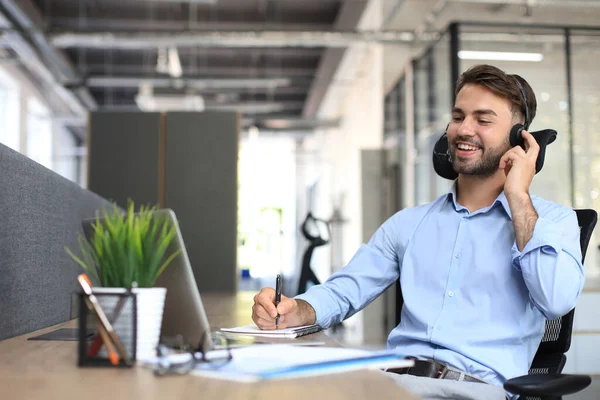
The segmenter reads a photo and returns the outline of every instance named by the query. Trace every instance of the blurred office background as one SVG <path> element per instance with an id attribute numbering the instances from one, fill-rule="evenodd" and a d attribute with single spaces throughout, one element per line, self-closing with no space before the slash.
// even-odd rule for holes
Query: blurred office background
<path id="1" fill-rule="evenodd" d="M 187 134 L 234 133 L 236 144 L 217 146 L 180 143 L 196 173 L 177 172 L 165 184 L 181 186 L 177 196 L 191 197 L 177 214 L 182 219 L 198 210 L 216 218 L 193 229 L 231 241 L 229 288 L 254 291 L 273 282 L 276 273 L 286 277 L 285 294 L 294 295 L 297 291 L 303 254 L 309 244 L 299 229 L 308 214 L 329 222 L 329 229 L 308 227 L 330 241 L 315 249 L 310 266 L 320 282 L 344 265 L 385 219 L 400 209 L 431 201 L 448 190 L 451 183 L 436 176 L 431 165 L 431 149 L 449 121 L 455 80 L 467 67 L 486 61 L 528 80 L 536 93 L 539 107 L 532 129 L 555 128 L 560 136 L 548 149 L 544 170 L 535 178 L 531 192 L 570 207 L 600 209 L 600 77 L 596 71 L 600 60 L 600 1 L 587 0 L 0 0 L 0 141 L 84 187 L 108 196 L 90 183 L 91 153 L 98 152 L 97 164 L 122 166 L 131 145 L 147 155 L 143 136 L 127 136 L 130 130 L 147 130 L 134 119 L 145 112 L 159 117 L 147 127 L 159 137 L 164 130 L 178 130 L 168 117 L 179 113 L 229 115 L 238 122 L 228 129 L 218 122 L 180 122 Z M 586 258 L 586 288 L 577 308 L 572 348 L 566 370 L 600 376 L 600 364 L 593 350 L 600 346 L 600 237 L 595 233 Z M 358 345 L 381 347 L 395 320 L 395 293 L 394 288 L 343 325 L 343 340 Z M 106 149 L 89 138 L 109 137 L 115 113 L 134 117 Z M 137 181 L 140 165 L 113 169 L 109 181 L 121 174 Z M 201 247 L 202 233 L 185 235 L 188 248 Z M 211 255 L 205 250 L 191 261 L 212 273 L 202 259 Z M 168 187 L 166 194 L 156 194 L 156 203 L 169 206 Z M 233 153 L 233 173 L 215 161 L 230 160 Z M 221 209 L 218 196 L 235 196 Z M 233 189 L 215 197 L 215 185 Z M 220 219 L 233 222 L 228 233 L 219 224 Z M 139 187 L 128 194 L 126 184 L 119 193 L 135 198 Z M 211 180 L 211 189 L 203 193 L 204 176 Z M 203 290 L 212 289 L 208 277 Z"/>

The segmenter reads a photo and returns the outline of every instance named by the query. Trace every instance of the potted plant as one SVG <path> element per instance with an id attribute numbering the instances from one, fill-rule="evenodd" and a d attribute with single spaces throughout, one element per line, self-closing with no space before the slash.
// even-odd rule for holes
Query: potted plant
<path id="1" fill-rule="evenodd" d="M 122 293 L 124 289 L 131 290 L 137 296 L 136 359 L 143 359 L 155 356 L 160 335 L 166 292 L 166 288 L 154 287 L 156 280 L 182 250 L 177 249 L 168 253 L 169 246 L 177 234 L 177 227 L 168 220 L 160 218 L 153 213 L 158 207 L 142 206 L 136 213 L 133 201 L 129 200 L 125 211 L 114 205 L 112 210 L 102 210 L 102 219 L 99 212 L 91 226 L 93 231 L 85 236 L 79 234 L 78 239 L 81 257 L 76 256 L 69 248 L 65 247 L 67 252 L 84 270 L 92 281 L 94 293 Z M 125 307 L 114 322 L 114 326 L 125 345 L 131 344 L 132 335 L 122 331 L 131 325 L 131 307 Z M 109 312 L 114 308 L 118 300 L 118 296 L 98 296 L 101 306 Z"/>

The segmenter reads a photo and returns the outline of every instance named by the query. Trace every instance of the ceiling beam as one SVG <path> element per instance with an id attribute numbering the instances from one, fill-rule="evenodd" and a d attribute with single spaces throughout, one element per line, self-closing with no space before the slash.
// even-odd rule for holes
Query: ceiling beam
<path id="1" fill-rule="evenodd" d="M 149 84 L 156 88 L 170 88 L 185 87 L 194 88 L 199 90 L 206 89 L 224 89 L 247 88 L 266 88 L 275 89 L 281 87 L 287 87 L 291 85 L 291 80 L 288 78 L 235 78 L 231 79 L 205 78 L 179 78 L 157 77 L 132 76 L 128 77 L 107 76 L 94 76 L 86 79 L 85 83 L 87 87 L 97 88 L 116 87 L 133 87 L 137 88 L 142 83 Z"/>
<path id="2" fill-rule="evenodd" d="M 51 22 L 50 33 L 60 33 L 59 30 L 74 29 L 87 32 L 112 30 L 117 31 L 130 31 L 134 32 L 145 31 L 180 31 L 188 26 L 188 22 L 179 20 L 159 20 L 137 19 L 127 19 L 121 18 L 117 19 L 95 18 L 86 17 L 84 21 L 80 18 L 62 17 L 57 17 L 53 16 Z M 192 30 L 197 32 L 208 31 L 249 31 L 264 30 L 271 31 L 275 30 L 292 31 L 327 31 L 331 26 L 331 24 L 325 23 L 289 23 L 282 24 L 281 22 L 240 22 L 212 21 L 202 21 L 196 23 Z M 85 27 L 80 29 L 82 22 L 85 22 Z"/>
<path id="3" fill-rule="evenodd" d="M 50 36 L 51 43 L 58 48 L 89 48 L 112 49 L 126 49 L 157 48 L 174 46 L 179 47 L 227 47 L 234 48 L 241 47 L 245 48 L 260 47 L 311 47 L 344 48 L 354 44 L 363 43 L 402 44 L 412 43 L 414 36 L 412 32 L 394 31 L 328 31 L 324 32 L 304 31 L 234 31 L 230 32 L 199 32 L 165 33 L 152 32 L 120 33 L 107 32 L 97 33 L 79 33 L 75 32 L 55 34 Z M 367 2 L 350 1 L 344 4 L 343 10 L 347 8 L 354 8 Z"/>
<path id="4" fill-rule="evenodd" d="M 346 51 L 346 48 L 328 48 L 324 53 L 320 61 L 314 80 L 303 109 L 303 116 L 306 118 L 314 118 L 340 64 Z M 343 4 L 341 8 L 337 19 L 334 25 L 334 29 L 341 30 L 354 31 L 367 5 L 368 1 L 348 1 Z"/>
<path id="5" fill-rule="evenodd" d="M 239 78 L 256 76 L 261 78 L 280 77 L 313 79 L 315 71 L 315 68 L 289 67 L 265 67 L 255 68 L 223 66 L 199 66 L 192 68 L 193 75 L 200 76 L 230 78 Z M 121 64 L 117 64 L 110 67 L 113 75 L 147 75 L 149 66 L 140 64 L 131 64 L 125 65 Z M 91 74 L 97 74 L 104 73 L 107 68 L 105 64 L 97 63 L 83 63 L 77 64 L 82 71 L 86 71 Z M 0 47 L 4 47 L 4 42 L 0 41 Z M 153 66 L 150 70 L 154 72 Z M 188 68 L 184 66 L 184 70 Z"/>

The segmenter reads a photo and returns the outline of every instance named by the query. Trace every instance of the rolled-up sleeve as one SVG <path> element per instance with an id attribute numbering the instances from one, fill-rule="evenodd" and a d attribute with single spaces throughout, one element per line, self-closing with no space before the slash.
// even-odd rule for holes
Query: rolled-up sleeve
<path id="1" fill-rule="evenodd" d="M 513 258 L 513 263 L 521 272 L 530 294 L 530 299 L 546 318 L 551 319 L 561 317 L 574 308 L 584 285 L 584 273 L 581 261 L 580 232 L 576 214 L 571 210 L 567 209 L 564 213 L 556 218 L 539 217 L 536 223 L 532 237 L 522 251 L 518 250 L 516 241 L 512 248 Z"/>
<path id="2" fill-rule="evenodd" d="M 306 301 L 315 309 L 317 323 L 324 327 L 328 327 L 351 316 L 365 307 L 377 297 L 399 277 L 399 265 L 393 231 L 390 220 L 378 229 L 369 242 L 361 246 L 347 265 L 335 273 L 323 284 L 311 287 L 306 293 L 294 297 Z"/>

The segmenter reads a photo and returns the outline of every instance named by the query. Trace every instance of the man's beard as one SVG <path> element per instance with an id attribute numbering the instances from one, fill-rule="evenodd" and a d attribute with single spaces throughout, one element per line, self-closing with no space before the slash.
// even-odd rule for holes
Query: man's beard
<path id="1" fill-rule="evenodd" d="M 510 148 L 510 143 L 507 135 L 505 141 L 500 145 L 494 148 L 484 148 L 481 143 L 468 138 L 457 136 L 452 146 L 449 146 L 449 150 L 452 161 L 453 169 L 459 174 L 475 176 L 488 177 L 492 176 L 498 170 L 500 161 L 502 157 Z M 460 141 L 473 144 L 478 147 L 482 154 L 481 158 L 474 162 L 466 162 L 458 160 L 455 153 L 457 141 Z"/>

